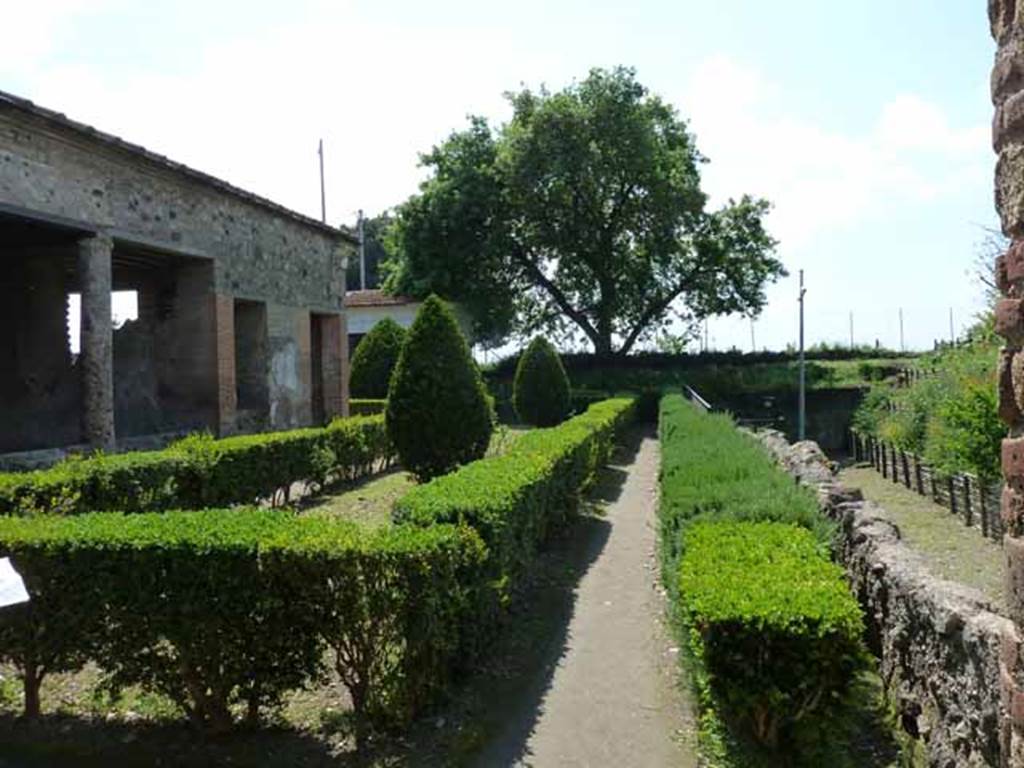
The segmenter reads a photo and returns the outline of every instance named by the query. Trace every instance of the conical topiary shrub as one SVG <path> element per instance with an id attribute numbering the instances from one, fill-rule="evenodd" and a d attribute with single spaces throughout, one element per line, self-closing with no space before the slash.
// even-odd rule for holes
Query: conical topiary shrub
<path id="1" fill-rule="evenodd" d="M 513 404 L 520 421 L 539 427 L 553 426 L 564 420 L 571 410 L 571 402 L 569 381 L 557 351 L 545 338 L 539 336 L 534 338 L 519 358 L 513 384 Z"/>
<path id="2" fill-rule="evenodd" d="M 386 415 L 387 431 L 396 448 L 401 464 L 421 481 L 449 472 L 458 466 L 482 457 L 487 450 L 493 427 L 493 412 L 481 376 L 452 312 L 442 300 L 432 295 L 425 301 L 409 331 L 390 382 Z"/>
<path id="3" fill-rule="evenodd" d="M 378 399 L 387 397 L 388 388 L 392 371 L 397 362 L 401 349 L 406 337 L 406 331 L 391 318 L 385 317 L 374 325 L 357 346 L 351 362 L 350 383 L 351 396 L 355 398 L 374 398 Z"/>

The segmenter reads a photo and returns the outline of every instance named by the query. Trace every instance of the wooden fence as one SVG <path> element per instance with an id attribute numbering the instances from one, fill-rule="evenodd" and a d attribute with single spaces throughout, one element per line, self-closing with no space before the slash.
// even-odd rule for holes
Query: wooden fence
<path id="1" fill-rule="evenodd" d="M 869 463 L 886 478 L 931 499 L 962 519 L 965 525 L 979 529 L 983 535 L 1000 541 L 1004 532 L 1004 526 L 1000 515 L 1001 483 L 983 483 L 970 473 L 944 474 L 928 466 L 919 456 L 904 451 L 876 437 L 850 430 L 851 453 L 855 461 Z"/>

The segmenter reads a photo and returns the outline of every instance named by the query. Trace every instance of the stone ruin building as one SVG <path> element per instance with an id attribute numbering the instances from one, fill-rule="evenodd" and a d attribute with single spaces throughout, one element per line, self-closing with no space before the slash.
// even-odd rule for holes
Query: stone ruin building
<path id="1" fill-rule="evenodd" d="M 22 459 L 52 455 L 54 447 L 85 446 L 107 449 L 160 442 L 151 438 L 205 429 L 218 434 L 313 425 L 347 412 L 347 332 L 344 310 L 345 264 L 357 247 L 353 236 L 25 100 L 0 92 L 0 454 Z M 137 318 L 113 328 L 111 291 L 136 291 Z M 80 295 L 81 319 L 77 354 L 69 336 L 69 296 Z"/>

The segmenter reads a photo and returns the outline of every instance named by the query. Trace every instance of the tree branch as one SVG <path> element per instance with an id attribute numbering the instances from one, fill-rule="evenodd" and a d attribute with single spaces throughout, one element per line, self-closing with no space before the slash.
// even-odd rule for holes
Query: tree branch
<path id="1" fill-rule="evenodd" d="M 538 286 L 542 288 L 568 317 L 579 326 L 596 346 L 599 339 L 599 334 L 584 314 L 574 307 L 569 300 L 553 281 L 544 274 L 537 263 L 532 260 L 524 251 L 521 245 L 514 243 L 511 252 L 513 259 L 528 272 Z"/>

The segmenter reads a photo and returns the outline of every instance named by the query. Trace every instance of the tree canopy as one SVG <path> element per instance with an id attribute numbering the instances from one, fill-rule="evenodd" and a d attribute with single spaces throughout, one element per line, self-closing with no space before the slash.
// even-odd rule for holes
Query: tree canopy
<path id="1" fill-rule="evenodd" d="M 431 172 L 418 193 L 398 208 L 388 238 L 387 290 L 419 297 L 434 292 L 461 305 L 472 316 L 478 340 L 498 342 L 510 333 L 546 332 L 559 336 L 583 333 L 599 354 L 627 353 L 637 341 L 649 338 L 677 317 L 693 323 L 711 314 L 758 313 L 765 302 L 765 284 L 785 274 L 762 220 L 770 205 L 747 195 L 709 212 L 698 169 L 703 160 L 685 123 L 671 107 L 642 87 L 631 69 L 592 70 L 587 78 L 558 92 L 524 90 L 506 95 L 514 109 L 511 122 L 494 129 L 480 116 L 421 158 Z"/>

